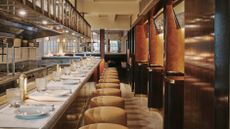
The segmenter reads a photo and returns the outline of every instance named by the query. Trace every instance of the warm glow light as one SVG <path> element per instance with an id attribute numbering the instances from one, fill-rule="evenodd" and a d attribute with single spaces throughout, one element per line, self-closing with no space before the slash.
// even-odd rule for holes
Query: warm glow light
<path id="1" fill-rule="evenodd" d="M 93 32 L 93 35 L 97 35 L 97 33 L 95 32 Z"/>
<path id="2" fill-rule="evenodd" d="M 76 40 L 73 41 L 76 42 Z"/>
<path id="3" fill-rule="evenodd" d="M 191 24 L 189 25 L 185 25 L 185 28 L 199 28 L 201 26 L 196 24 Z"/>
<path id="4" fill-rule="evenodd" d="M 69 31 L 67 30 L 64 32 L 69 33 Z"/>
<path id="5" fill-rule="evenodd" d="M 21 16 L 25 16 L 27 14 L 25 10 L 21 10 L 17 13 Z"/>
<path id="6" fill-rule="evenodd" d="M 75 33 L 72 33 L 72 35 L 75 35 Z"/>
<path id="7" fill-rule="evenodd" d="M 45 37 L 45 40 L 48 41 L 51 39 L 49 37 Z"/>
<path id="8" fill-rule="evenodd" d="M 45 19 L 44 21 L 43 19 L 42 24 L 47 25 L 48 23 Z"/>
<path id="9" fill-rule="evenodd" d="M 58 37 L 57 42 L 60 42 L 60 39 Z"/>
<path id="10" fill-rule="evenodd" d="M 202 57 L 191 57 L 191 59 L 196 60 L 202 60 L 204 58 Z"/>

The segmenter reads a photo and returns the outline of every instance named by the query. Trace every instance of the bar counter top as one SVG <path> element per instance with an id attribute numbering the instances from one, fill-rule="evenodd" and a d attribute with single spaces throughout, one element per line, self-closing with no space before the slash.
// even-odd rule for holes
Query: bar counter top
<path id="1" fill-rule="evenodd" d="M 100 63 L 101 59 L 94 59 L 89 63 L 92 65 L 85 67 L 81 73 L 85 73 L 85 76 L 71 75 L 63 75 L 70 78 L 76 78 L 80 80 L 81 81 L 77 84 L 73 85 L 64 85 L 63 82 L 58 82 L 50 81 L 48 84 L 48 89 L 54 87 L 56 87 L 60 85 L 63 87 L 67 87 L 68 86 L 71 90 L 72 91 L 68 96 L 58 97 L 54 97 L 58 100 L 56 101 L 49 101 L 30 99 L 33 95 L 40 92 L 35 91 L 35 90 L 30 92 L 28 96 L 30 96 L 24 102 L 25 105 L 42 105 L 40 104 L 51 106 L 49 105 L 54 105 L 54 111 L 50 111 L 47 117 L 36 119 L 28 119 L 30 120 L 23 119 L 19 119 L 16 117 L 16 113 L 17 109 L 9 107 L 9 105 L 3 105 L 0 110 L 0 129 L 10 128 L 14 128 L 18 129 L 20 128 L 41 129 L 49 129 L 54 127 L 56 123 L 61 117 L 66 110 L 70 105 L 77 97 L 79 89 L 87 82 L 93 73 L 98 67 Z M 58 83 L 59 84 L 54 84 L 54 83 Z"/>

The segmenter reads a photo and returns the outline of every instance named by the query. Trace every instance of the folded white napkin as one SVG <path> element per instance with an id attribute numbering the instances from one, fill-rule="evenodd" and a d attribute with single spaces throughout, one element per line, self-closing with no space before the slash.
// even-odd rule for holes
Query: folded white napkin
<path id="1" fill-rule="evenodd" d="M 47 102 L 45 101 L 50 102 L 59 102 L 64 101 L 68 98 L 65 96 L 53 96 L 46 93 L 43 93 L 35 92 L 28 96 L 28 99 L 31 99 L 37 101 L 44 101 Z"/>
<path id="2" fill-rule="evenodd" d="M 67 75 L 63 75 L 62 74 L 61 79 L 68 80 L 81 80 L 82 78 L 83 77 L 71 76 Z"/>

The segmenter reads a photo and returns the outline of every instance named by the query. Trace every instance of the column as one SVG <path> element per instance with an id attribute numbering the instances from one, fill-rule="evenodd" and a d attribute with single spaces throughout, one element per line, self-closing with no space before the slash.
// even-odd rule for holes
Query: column
<path id="1" fill-rule="evenodd" d="M 105 40 L 104 42 L 105 38 L 105 30 L 104 29 L 100 29 L 100 54 L 102 59 L 104 59 L 105 55 L 105 46 L 104 48 L 105 44 Z"/>
<path id="2" fill-rule="evenodd" d="M 173 10 L 173 6 L 172 4 L 168 4 L 165 9 L 166 15 L 166 53 L 166 71 L 169 72 L 179 72 L 184 73 L 184 39 L 183 34 L 181 29 L 177 27 L 176 21 Z"/>
<path id="3" fill-rule="evenodd" d="M 230 53 L 230 44 L 229 46 L 230 40 L 230 36 L 229 38 L 230 30 L 230 13 L 229 15 L 230 7 L 230 3 L 229 1 L 221 0 L 215 0 L 215 23 L 214 27 L 215 33 L 215 50 L 214 48 L 215 54 L 215 124 L 215 129 L 229 129 L 229 116 L 230 118 L 229 109 L 229 95 L 230 91 L 229 90 L 230 74 L 229 69 L 230 71 L 230 61 L 229 63 L 230 56 L 229 51 Z"/>
<path id="4" fill-rule="evenodd" d="M 107 48 L 109 54 L 110 52 L 110 39 L 108 39 L 108 50 Z"/>
<path id="5" fill-rule="evenodd" d="M 149 18 L 149 44 L 149 54 L 150 56 L 148 72 L 149 76 L 148 91 L 148 108 L 154 108 L 161 109 L 163 106 L 163 65 L 163 43 L 158 34 L 156 28 L 152 15 Z"/>
<path id="6" fill-rule="evenodd" d="M 165 6 L 165 11 L 164 13 L 166 18 L 165 24 L 166 22 L 165 29 L 166 36 L 165 42 L 166 46 L 165 50 L 166 56 L 166 60 L 165 64 L 166 68 L 166 75 L 164 80 L 165 88 L 164 119 L 164 129 L 183 129 L 184 123 L 183 119 L 184 117 L 184 39 L 182 31 L 179 26 L 175 15 L 173 11 L 173 0 L 169 0 L 169 1 Z"/>
<path id="7" fill-rule="evenodd" d="M 142 23 L 139 23 L 139 24 L 135 26 L 135 69 L 134 67 L 135 75 L 135 83 L 134 90 L 136 95 L 147 95 L 147 88 L 148 74 L 147 70 L 148 64 L 148 41 L 146 25 Z"/>

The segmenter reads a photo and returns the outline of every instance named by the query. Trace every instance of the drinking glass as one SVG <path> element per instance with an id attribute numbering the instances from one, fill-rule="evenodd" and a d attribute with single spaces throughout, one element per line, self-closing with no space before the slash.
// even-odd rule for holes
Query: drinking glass
<path id="1" fill-rule="evenodd" d="M 64 73 L 67 75 L 71 74 L 69 73 L 71 72 L 69 67 L 64 67 Z"/>
<path id="2" fill-rule="evenodd" d="M 44 78 L 36 78 L 35 83 L 36 83 L 36 87 L 38 92 L 45 91 L 47 88 L 47 83 L 48 81 L 46 77 L 42 77 Z"/>
<path id="3" fill-rule="evenodd" d="M 9 88 L 11 89 L 7 89 L 6 92 L 7 101 L 9 102 L 10 106 L 15 107 L 19 107 L 21 102 L 21 96 L 20 89 L 18 88 Z"/>
<path id="4" fill-rule="evenodd" d="M 60 81 L 61 72 L 53 72 L 52 75 L 54 81 Z"/>

